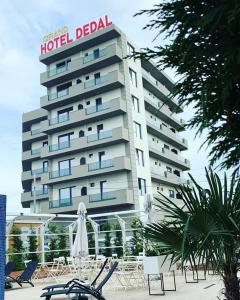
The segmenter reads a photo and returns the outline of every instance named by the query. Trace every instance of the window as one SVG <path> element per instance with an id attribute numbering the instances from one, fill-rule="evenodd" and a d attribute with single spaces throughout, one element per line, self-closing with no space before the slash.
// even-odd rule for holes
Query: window
<path id="1" fill-rule="evenodd" d="M 138 149 L 136 149 L 136 155 L 139 167 L 140 166 L 144 166 L 144 152 L 142 150 Z"/>
<path id="2" fill-rule="evenodd" d="M 75 187 L 69 187 L 67 188 L 63 188 L 59 189 L 59 199 L 60 205 L 64 206 L 65 205 L 70 205 L 72 202 L 73 192 Z"/>
<path id="3" fill-rule="evenodd" d="M 80 165 L 85 165 L 86 163 L 86 158 L 85 157 L 81 157 L 80 160 Z"/>
<path id="4" fill-rule="evenodd" d="M 155 161 L 155 165 L 157 165 L 157 161 Z"/>
<path id="5" fill-rule="evenodd" d="M 171 151 L 177 155 L 178 153 L 178 151 L 176 149 L 172 148 Z"/>
<path id="6" fill-rule="evenodd" d="M 57 97 L 62 97 L 67 95 L 68 93 L 69 86 L 70 87 L 72 86 L 72 82 L 68 82 L 68 83 L 63 84 L 59 86 L 57 86 Z"/>
<path id="7" fill-rule="evenodd" d="M 134 110 L 134 111 L 139 112 L 140 112 L 139 105 L 139 99 L 136 97 L 132 95 L 132 103 Z"/>
<path id="8" fill-rule="evenodd" d="M 58 121 L 59 123 L 64 121 L 69 120 L 69 112 L 73 110 L 73 107 L 71 107 L 61 110 L 60 109 L 57 113 L 58 117 Z"/>
<path id="9" fill-rule="evenodd" d="M 95 85 L 99 84 L 100 82 L 101 84 L 101 79 L 100 72 L 94 74 Z"/>
<path id="10" fill-rule="evenodd" d="M 58 136 L 58 140 L 59 148 L 62 149 L 65 147 L 69 147 L 70 145 L 70 141 L 73 137 L 74 135 L 73 131 L 72 133 L 70 133 Z"/>
<path id="11" fill-rule="evenodd" d="M 98 48 L 94 50 L 93 53 L 94 59 L 96 59 L 100 57 L 100 52 L 99 48 Z"/>
<path id="12" fill-rule="evenodd" d="M 44 184 L 43 187 L 43 194 L 48 194 L 48 185 Z"/>
<path id="13" fill-rule="evenodd" d="M 134 47 L 129 43 L 127 43 L 127 53 L 129 56 L 133 54 L 134 52 Z"/>
<path id="14" fill-rule="evenodd" d="M 136 88 L 137 86 L 137 74 L 133 69 L 129 68 L 129 71 L 130 79 L 132 83 Z"/>
<path id="15" fill-rule="evenodd" d="M 82 187 L 81 190 L 81 196 L 86 196 L 87 194 L 87 187 Z"/>
<path id="16" fill-rule="evenodd" d="M 176 133 L 176 130 L 174 128 L 170 127 L 170 130 L 174 133 Z"/>
<path id="17" fill-rule="evenodd" d="M 68 159 L 70 160 L 66 160 L 60 161 L 58 162 L 59 176 L 61 176 L 70 175 L 71 171 L 72 164 L 74 160 L 75 159 Z"/>
<path id="18" fill-rule="evenodd" d="M 168 145 L 164 144 L 164 149 L 165 149 L 169 150 L 170 148 Z"/>
<path id="19" fill-rule="evenodd" d="M 95 185 L 96 184 L 92 182 L 91 184 L 90 182 L 90 187 L 94 187 Z"/>
<path id="20" fill-rule="evenodd" d="M 93 157 L 93 153 L 90 153 L 89 156 L 89 158 L 92 158 Z"/>
<path id="21" fill-rule="evenodd" d="M 134 121 L 134 133 L 136 138 L 138 138 L 142 139 L 141 125 L 138 123 Z"/>
<path id="22" fill-rule="evenodd" d="M 82 83 L 81 79 L 77 79 L 76 82 L 76 84 L 78 84 Z"/>
<path id="23" fill-rule="evenodd" d="M 107 182 L 105 179 L 104 181 L 100 181 L 100 187 L 101 199 L 105 198 L 104 197 L 104 194 L 107 190 Z"/>
<path id="24" fill-rule="evenodd" d="M 79 138 L 82 137 L 84 137 L 84 132 L 85 131 L 81 130 L 79 132 Z"/>
<path id="25" fill-rule="evenodd" d="M 175 197 L 175 193 L 174 190 L 169 190 L 169 196 L 170 198 L 174 198 Z"/>
<path id="26" fill-rule="evenodd" d="M 83 105 L 81 104 L 78 105 L 78 110 L 82 110 L 83 109 Z"/>
<path id="27" fill-rule="evenodd" d="M 44 146 L 42 147 L 44 147 L 48 145 L 48 141 L 44 141 L 42 145 Z"/>
<path id="28" fill-rule="evenodd" d="M 86 105 L 90 105 L 90 103 L 92 102 L 88 101 L 87 100 Z"/>
<path id="29" fill-rule="evenodd" d="M 46 172 L 48 172 L 48 161 L 43 161 L 43 170 L 44 174 Z"/>
<path id="30" fill-rule="evenodd" d="M 89 76 L 87 76 L 86 75 L 85 80 L 89 80 Z"/>
<path id="31" fill-rule="evenodd" d="M 139 194 L 141 195 L 145 195 L 146 193 L 146 180 L 141 178 L 138 178 L 138 182 Z"/>
<path id="32" fill-rule="evenodd" d="M 92 127 L 88 127 L 88 131 L 92 131 Z"/>
<path id="33" fill-rule="evenodd" d="M 172 173 L 172 168 L 167 166 L 166 168 L 167 172 Z"/>
<path id="34" fill-rule="evenodd" d="M 177 194 L 176 192 L 176 198 L 179 199 L 183 199 L 182 194 L 178 192 Z"/>
<path id="35" fill-rule="evenodd" d="M 180 177 L 180 171 L 176 170 L 173 171 L 175 172 L 173 172 L 176 176 Z"/>

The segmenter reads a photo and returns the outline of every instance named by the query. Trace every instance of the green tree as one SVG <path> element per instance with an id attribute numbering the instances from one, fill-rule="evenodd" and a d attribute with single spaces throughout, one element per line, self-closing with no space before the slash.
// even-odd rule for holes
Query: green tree
<path id="1" fill-rule="evenodd" d="M 170 96 L 178 99 L 181 106 L 190 105 L 194 108 L 194 115 L 186 125 L 190 128 L 196 128 L 199 135 L 206 129 L 206 138 L 205 142 L 210 148 L 210 161 L 212 165 L 221 158 L 220 166 L 224 168 L 239 167 L 240 153 L 240 132 L 239 128 L 240 120 L 240 37 L 239 25 L 240 13 L 240 1 L 232 0 L 221 0 L 217 1 L 211 0 L 194 1 L 184 0 L 168 0 L 156 5 L 151 9 L 139 11 L 136 15 L 147 14 L 151 19 L 143 29 L 156 30 L 156 39 L 161 38 L 161 45 L 151 48 L 145 48 L 142 53 L 135 53 L 135 58 L 140 57 L 147 60 L 153 58 L 160 68 L 172 68 L 176 73 L 179 79 L 174 87 Z"/>
<path id="2" fill-rule="evenodd" d="M 208 189 L 203 188 L 190 176 L 193 183 L 193 187 L 183 186 L 178 187 L 182 195 L 182 206 L 177 205 L 171 200 L 162 195 L 163 199 L 158 199 L 158 207 L 167 218 L 157 223 L 146 226 L 145 237 L 157 244 L 162 253 L 170 257 L 174 262 L 181 261 L 183 267 L 185 261 L 190 261 L 192 265 L 196 265 L 205 261 L 207 266 L 212 265 L 219 271 L 222 277 L 225 287 L 224 293 L 227 300 L 240 300 L 238 276 L 237 278 L 237 261 L 235 251 L 240 247 L 240 180 L 236 178 L 236 173 L 233 174 L 229 184 L 225 173 L 223 184 L 218 175 L 210 170 L 205 173 L 208 184 Z"/>
<path id="3" fill-rule="evenodd" d="M 38 244 L 37 237 L 35 233 L 35 232 L 31 226 L 31 231 L 29 236 L 28 237 L 28 242 L 29 246 L 28 249 L 29 253 L 27 255 L 27 259 L 29 260 L 33 260 L 37 261 L 38 259 L 38 254 L 36 252 L 38 248 Z M 31 252 L 35 252 L 36 253 L 31 253 Z"/>
<path id="4" fill-rule="evenodd" d="M 57 242 L 57 247 L 60 251 L 59 250 L 58 256 L 62 256 L 67 257 L 70 255 L 70 252 L 64 249 L 68 248 L 67 247 L 67 239 L 66 230 L 61 226 L 60 228 L 60 225 L 57 229 L 57 231 L 59 234 Z M 61 250 L 65 250 L 63 251 Z"/>
<path id="5" fill-rule="evenodd" d="M 106 230 L 105 234 L 104 245 L 106 248 L 104 250 L 104 255 L 107 257 L 111 257 L 112 255 L 112 248 L 110 248 L 111 246 L 111 233 L 112 225 L 108 222 L 107 222 L 103 224 L 102 228 L 105 232 Z"/>
<path id="6" fill-rule="evenodd" d="M 10 253 L 24 253 L 23 242 L 20 235 L 21 235 L 21 229 L 17 227 L 15 225 L 12 227 L 11 234 L 13 235 L 12 238 L 10 250 Z M 10 259 L 15 262 L 16 265 L 15 270 L 23 270 L 24 268 L 24 255 L 22 254 L 15 254 L 11 255 Z"/>
<path id="7" fill-rule="evenodd" d="M 87 228 L 88 236 L 88 240 L 89 254 L 93 255 L 94 253 L 95 255 L 95 245 L 94 234 L 93 229 L 91 223 L 87 222 Z"/>
<path id="8" fill-rule="evenodd" d="M 119 258 L 123 256 L 123 246 L 122 248 L 123 244 L 122 233 L 121 228 L 119 224 L 116 224 L 114 227 L 115 231 L 115 235 L 114 242 L 115 246 L 118 246 L 115 249 L 116 254 L 117 252 L 118 258 Z"/>
<path id="9" fill-rule="evenodd" d="M 143 247 L 144 241 L 143 236 L 144 238 L 143 232 L 144 234 L 144 228 L 142 223 L 140 219 L 138 218 L 134 218 L 132 222 L 131 227 L 133 230 L 133 232 L 132 237 L 130 241 L 131 249 L 131 254 L 134 255 L 139 255 L 139 252 L 143 252 Z"/>
<path id="10" fill-rule="evenodd" d="M 49 232 L 49 234 L 55 234 L 53 235 L 49 235 L 48 238 L 50 240 L 48 244 L 49 249 L 47 250 L 50 251 L 46 253 L 46 261 L 53 261 L 53 259 L 58 257 L 59 256 L 57 251 L 54 250 L 58 250 L 58 237 L 57 232 L 58 234 L 58 229 L 57 225 L 53 224 L 51 224 L 48 226 Z"/>

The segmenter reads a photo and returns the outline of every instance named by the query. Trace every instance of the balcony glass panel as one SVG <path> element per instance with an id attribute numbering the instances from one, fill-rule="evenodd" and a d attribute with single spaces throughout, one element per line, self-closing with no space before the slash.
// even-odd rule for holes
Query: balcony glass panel
<path id="1" fill-rule="evenodd" d="M 61 207 L 70 206 L 72 205 L 72 199 L 70 198 L 66 198 L 64 199 L 60 199 L 49 201 L 49 206 L 50 210 L 52 208 L 57 208 Z"/>
<path id="2" fill-rule="evenodd" d="M 116 193 L 114 192 L 105 192 L 97 194 L 89 195 L 89 201 L 92 202 L 96 202 L 100 201 L 111 200 L 116 198 Z"/>
<path id="3" fill-rule="evenodd" d="M 35 194 L 37 196 L 43 195 L 47 195 L 48 193 L 48 189 L 47 188 L 43 188 L 41 189 L 36 189 Z M 34 191 L 33 192 L 32 190 L 31 195 L 34 196 Z"/>
<path id="4" fill-rule="evenodd" d="M 41 133 L 41 129 L 39 128 L 31 130 L 31 135 L 35 135 Z"/>
<path id="5" fill-rule="evenodd" d="M 66 64 L 60 67 L 56 68 L 55 68 L 51 70 L 48 71 L 48 77 L 49 77 L 59 74 L 68 70 L 68 64 Z"/>
<path id="6" fill-rule="evenodd" d="M 83 60 L 83 62 L 84 64 L 99 58 L 107 55 L 107 49 L 105 48 L 99 51 L 99 55 L 97 56 L 93 53 L 89 54 L 89 55 L 84 57 Z"/>
<path id="7" fill-rule="evenodd" d="M 96 85 L 104 83 L 107 81 L 108 77 L 109 76 L 105 75 L 103 76 L 102 76 L 98 78 L 86 81 L 84 84 L 84 87 L 85 89 L 93 87 Z"/>
<path id="8" fill-rule="evenodd" d="M 48 97 L 48 101 L 51 101 L 65 96 L 69 94 L 69 89 L 67 89 L 69 88 L 65 89 L 56 93 L 49 94 Z"/>
<path id="9" fill-rule="evenodd" d="M 34 155 L 40 154 L 41 150 L 41 148 L 37 148 L 39 149 L 33 149 L 31 150 L 31 154 Z"/>
<path id="10" fill-rule="evenodd" d="M 40 174 L 48 172 L 48 169 L 44 168 L 46 169 L 42 168 L 40 168 L 38 169 L 32 170 L 31 173 L 32 175 L 36 174 Z"/>
<path id="11" fill-rule="evenodd" d="M 93 163 L 89 164 L 88 165 L 88 171 L 92 171 L 100 169 L 108 168 L 113 166 L 113 163 L 111 159 L 110 160 L 106 160 Z"/>
<path id="12" fill-rule="evenodd" d="M 71 175 L 71 169 L 69 168 L 65 168 L 67 169 L 62 169 L 54 171 L 49 173 L 49 177 L 50 179 L 62 177 L 66 176 Z"/>
<path id="13" fill-rule="evenodd" d="M 88 108 L 87 107 L 85 111 L 87 115 L 90 114 L 100 111 L 102 111 L 110 108 L 111 106 L 109 102 L 105 102 L 107 103 L 104 103 L 100 105 L 98 105 L 92 106 Z"/>
<path id="14" fill-rule="evenodd" d="M 49 146 L 49 150 L 50 152 L 55 151 L 57 151 L 63 149 L 68 148 L 72 145 L 70 145 L 70 141 L 64 141 L 66 142 L 57 143 L 59 144 L 54 144 Z"/>
<path id="15" fill-rule="evenodd" d="M 50 119 L 49 121 L 49 125 L 54 125 L 65 122 L 69 120 L 69 115 L 67 114 L 65 115 L 59 116 L 55 118 Z"/>
<path id="16" fill-rule="evenodd" d="M 98 133 L 87 136 L 87 142 L 91 142 L 107 138 L 112 137 L 112 130 L 108 130 L 110 131 L 101 131 Z"/>

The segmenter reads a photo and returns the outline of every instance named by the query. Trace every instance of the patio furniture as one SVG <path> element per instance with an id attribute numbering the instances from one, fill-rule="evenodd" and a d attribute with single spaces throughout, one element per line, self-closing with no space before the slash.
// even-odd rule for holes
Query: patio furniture
<path id="1" fill-rule="evenodd" d="M 35 271 L 37 267 L 38 263 L 37 261 L 30 261 L 27 265 L 26 269 L 18 276 L 15 278 L 11 276 L 7 276 L 9 277 L 15 282 L 19 284 L 22 288 L 22 283 L 29 283 L 33 288 L 34 286 L 34 285 L 31 280 L 32 276 Z"/>
<path id="2" fill-rule="evenodd" d="M 15 267 L 15 262 L 13 262 L 9 261 L 5 266 L 5 289 L 11 288 L 12 286 L 8 279 L 11 278 L 10 275 L 13 271 Z"/>
<path id="3" fill-rule="evenodd" d="M 200 278 L 199 273 L 199 269 L 200 265 L 198 264 L 192 264 L 189 262 L 187 263 L 186 263 L 183 269 L 184 269 L 184 275 L 186 284 L 187 283 L 197 283 L 201 280 L 206 280 L 206 266 L 202 264 L 203 272 L 203 278 Z M 192 273 L 192 280 L 189 280 L 187 277 L 187 271 L 191 271 Z"/>
<path id="4" fill-rule="evenodd" d="M 81 281 L 77 278 L 74 278 L 68 282 L 64 284 L 59 284 L 47 286 L 42 289 L 44 290 L 51 291 L 58 288 L 65 288 L 63 289 L 69 288 L 69 287 L 72 283 L 76 283 L 76 284 L 80 283 L 80 284 L 85 282 Z M 108 259 L 106 259 L 99 272 L 95 278 L 90 285 L 94 287 L 96 285 L 97 281 L 101 275 L 106 266 Z"/>
<path id="5" fill-rule="evenodd" d="M 82 299 L 80 297 L 83 295 L 91 295 L 97 299 L 101 300 L 105 300 L 105 299 L 102 294 L 102 289 L 111 277 L 116 268 L 119 262 L 115 262 L 110 269 L 108 273 L 102 281 L 96 288 L 92 286 L 88 287 L 82 284 L 78 283 L 74 283 L 67 289 L 49 291 L 42 294 L 41 297 L 45 297 L 45 300 L 50 300 L 51 296 L 64 295 L 74 294 L 78 295 L 78 299 Z"/>

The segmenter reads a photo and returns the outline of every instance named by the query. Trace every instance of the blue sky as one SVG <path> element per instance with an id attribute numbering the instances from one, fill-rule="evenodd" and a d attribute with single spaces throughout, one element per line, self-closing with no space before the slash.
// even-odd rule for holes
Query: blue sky
<path id="1" fill-rule="evenodd" d="M 0 80 L 1 84 L 0 111 L 0 118 L 1 122 L 0 131 L 1 146 L 0 151 L 1 164 L 0 181 L 0 193 L 6 194 L 8 198 L 8 211 L 15 212 L 23 211 L 20 201 L 21 187 L 21 123 L 22 113 L 39 107 L 40 97 L 46 93 L 45 88 L 40 86 L 39 74 L 46 69 L 39 61 L 39 50 L 43 36 L 65 26 L 71 31 L 75 28 L 107 14 L 113 22 L 141 47 L 151 46 L 154 36 L 154 32 L 143 31 L 142 27 L 148 21 L 147 17 L 141 17 L 133 18 L 133 14 L 144 8 L 149 8 L 159 1 L 146 0 L 132 1 L 126 0 L 118 1 L 114 0 L 90 1 L 64 0 L 44 0 L 38 1 L 26 0 L 22 1 L 12 0 L 2 0 L 0 6 Z M 207 163 L 205 150 L 198 151 L 203 138 L 194 140 L 194 131 L 187 131 L 183 136 L 189 140 L 189 151 L 185 151 L 183 155 L 191 160 L 192 172 L 200 182 L 204 183 L 204 168 Z M 186 120 L 192 112 L 189 108 L 183 115 Z M 168 71 L 168 75 L 174 76 L 173 72 Z"/>

